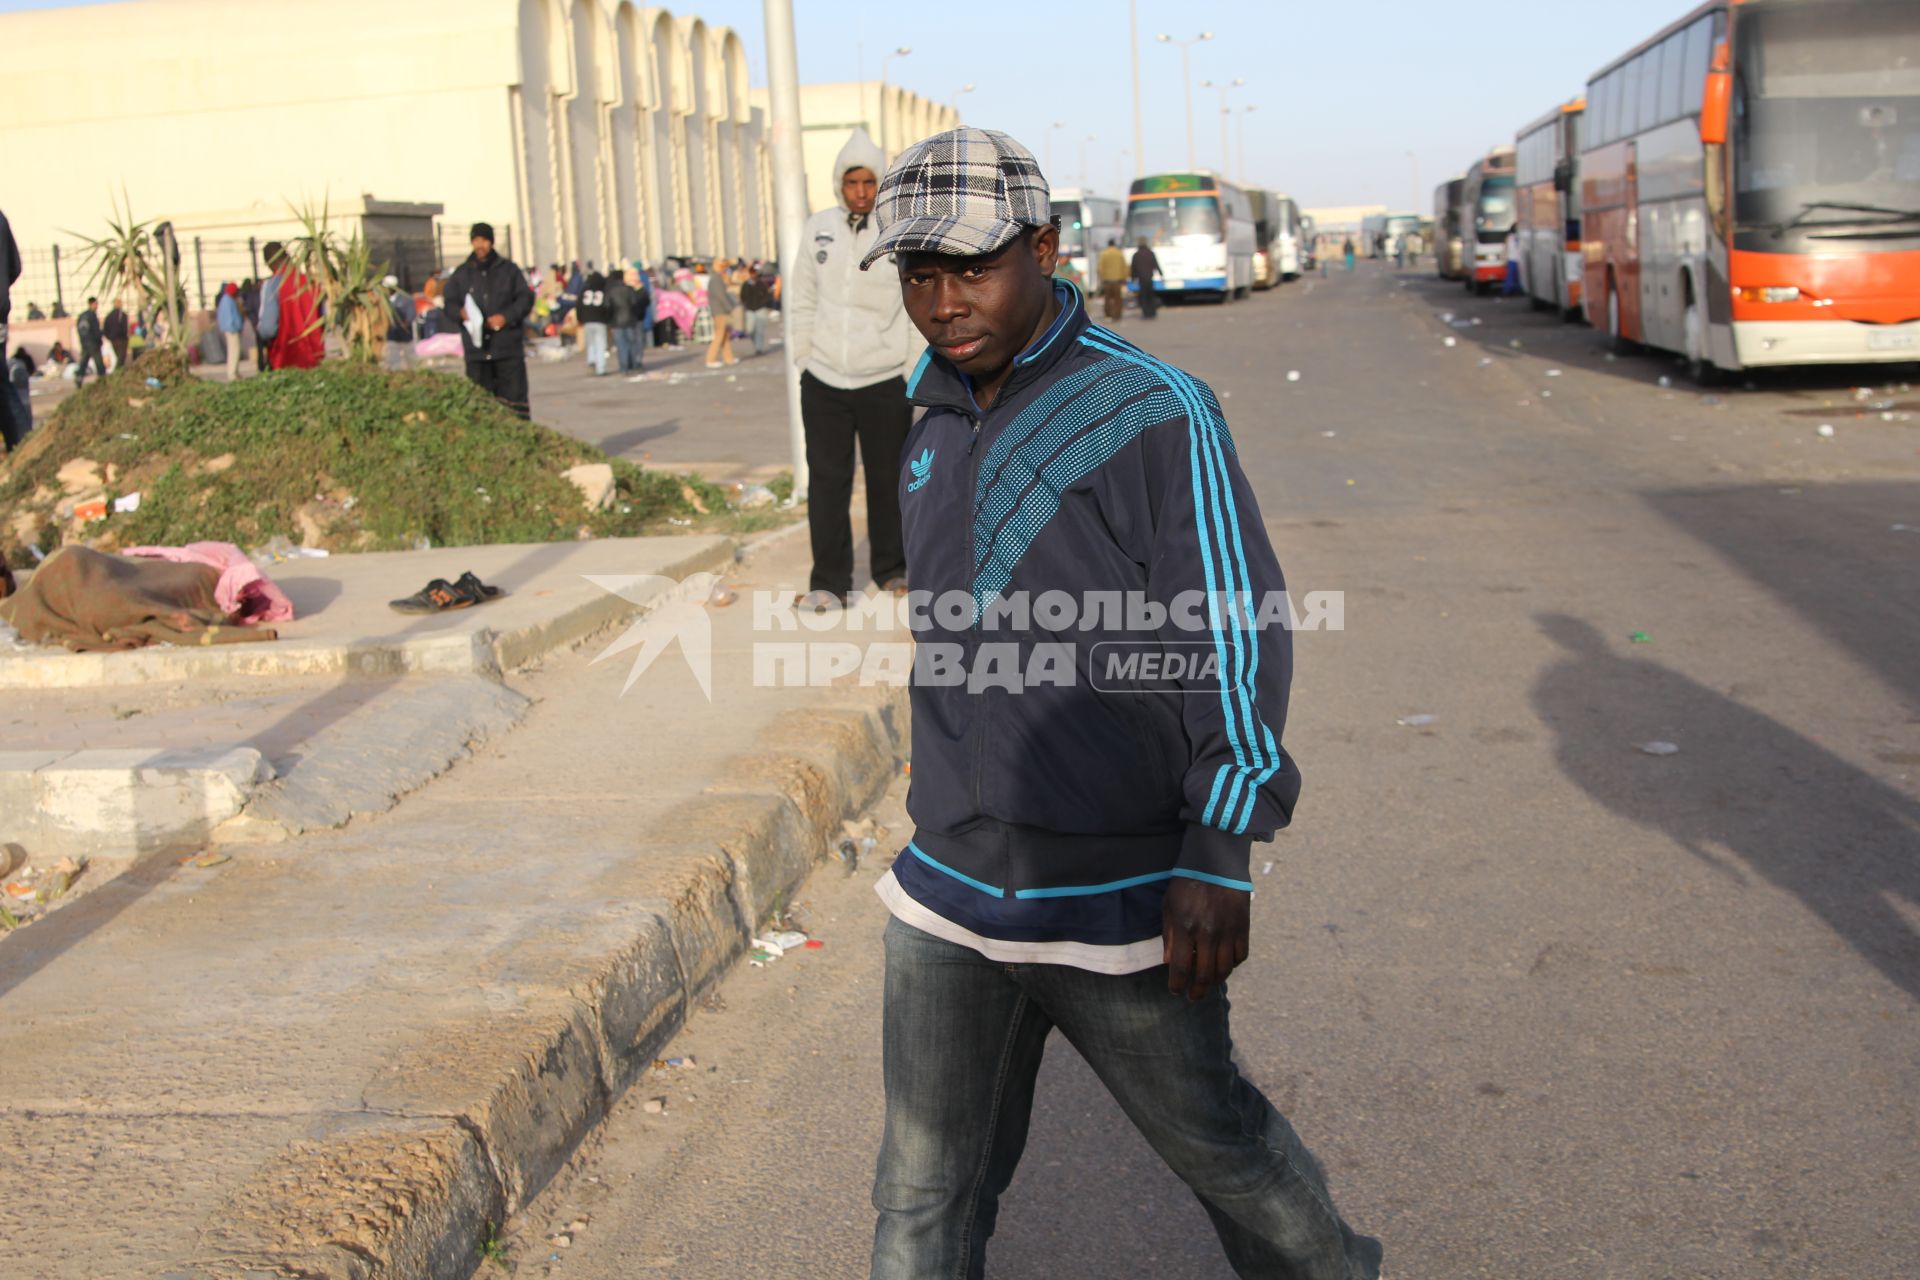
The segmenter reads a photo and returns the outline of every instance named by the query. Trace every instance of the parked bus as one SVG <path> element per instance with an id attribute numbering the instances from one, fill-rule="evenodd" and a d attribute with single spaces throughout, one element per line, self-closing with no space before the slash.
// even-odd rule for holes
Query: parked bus
<path id="1" fill-rule="evenodd" d="M 1098 291 L 1097 258 L 1110 240 L 1119 241 L 1124 234 L 1123 202 L 1117 199 L 1069 188 L 1053 192 L 1050 212 L 1060 220 L 1061 253 L 1068 258 L 1084 283 L 1086 292 L 1094 294 Z"/>
<path id="2" fill-rule="evenodd" d="M 1395 255 L 1397 246 L 1404 238 L 1419 234 L 1421 220 L 1418 214 L 1410 212 L 1392 212 L 1383 217 L 1380 232 L 1380 239 L 1368 246 L 1371 256 L 1390 258 Z"/>
<path id="3" fill-rule="evenodd" d="M 1169 296 L 1208 296 L 1220 302 L 1246 294 L 1253 282 L 1254 227 L 1247 196 L 1238 188 L 1209 172 L 1154 175 L 1138 179 L 1131 186 L 1126 223 L 1126 243 L 1137 245 L 1143 237 L 1151 244 L 1165 276 L 1158 289 Z"/>
<path id="4" fill-rule="evenodd" d="M 1909 0 L 1711 0 L 1592 76 L 1581 174 L 1585 212 L 1586 313 L 1615 346 L 1634 341 L 1681 354 L 1698 378 L 1751 366 L 1920 360 L 1920 7 Z"/>
<path id="5" fill-rule="evenodd" d="M 1584 272 L 1577 165 L 1579 132 L 1586 101 L 1582 98 L 1560 106 L 1521 130 L 1516 141 L 1517 234 L 1522 288 L 1537 306 L 1552 307 L 1568 319 L 1579 313 Z"/>
<path id="6" fill-rule="evenodd" d="M 1273 192 L 1251 187 L 1245 191 L 1254 225 L 1253 288 L 1263 290 L 1270 288 L 1280 280 L 1272 262 L 1272 245 L 1275 235 L 1275 218 L 1277 198 Z"/>
<path id="7" fill-rule="evenodd" d="M 1485 291 L 1504 280 L 1507 259 L 1506 240 L 1515 222 L 1515 149 L 1510 145 L 1498 146 L 1470 168 L 1462 185 L 1459 217 L 1461 228 L 1463 281 L 1470 290 Z"/>
<path id="8" fill-rule="evenodd" d="M 1461 228 L 1461 203 L 1465 180 L 1464 176 L 1448 180 L 1435 189 L 1435 211 L 1433 229 L 1433 246 L 1438 277 L 1447 280 L 1465 279 L 1465 258 Z"/>
<path id="9" fill-rule="evenodd" d="M 1284 282 L 1298 278 L 1308 266 L 1306 245 L 1308 224 L 1300 212 L 1298 205 L 1290 196 L 1278 195 L 1274 242 L 1270 250 L 1279 279 Z"/>

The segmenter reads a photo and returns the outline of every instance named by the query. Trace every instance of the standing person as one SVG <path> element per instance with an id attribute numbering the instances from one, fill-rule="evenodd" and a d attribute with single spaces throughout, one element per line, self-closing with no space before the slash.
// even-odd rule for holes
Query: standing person
<path id="1" fill-rule="evenodd" d="M 535 300 L 524 274 L 511 262 L 494 252 L 494 234 L 490 223 L 474 223 L 470 231 L 471 255 L 454 272 L 446 285 L 445 306 L 450 322 L 460 325 L 468 379 L 487 390 L 521 418 L 531 417 L 523 328 Z M 466 320 L 466 302 L 471 297 L 481 318 L 478 338 Z"/>
<path id="2" fill-rule="evenodd" d="M 11 289 L 22 273 L 22 260 L 8 220 L 0 210 L 0 356 L 6 352 L 11 308 Z M 31 412 L 29 394 L 24 386 L 17 390 L 10 375 L 5 386 L 0 388 L 0 436 L 9 451 L 18 445 L 31 429 Z"/>
<path id="3" fill-rule="evenodd" d="M 114 369 L 126 367 L 129 356 L 130 320 L 120 301 L 117 297 L 112 307 L 103 320 L 102 327 L 103 336 L 115 355 Z"/>
<path id="4" fill-rule="evenodd" d="M 856 444 L 865 470 L 871 574 L 884 591 L 905 592 L 908 566 L 901 540 L 898 491 L 901 451 L 913 414 L 906 397 L 906 377 L 925 345 L 906 316 L 897 282 L 858 267 L 879 237 L 872 214 L 885 157 L 863 129 L 856 129 L 835 160 L 839 207 L 814 213 L 805 225 L 791 280 L 787 281 L 786 340 L 793 345 L 795 367 L 801 370 L 801 402 L 810 484 L 808 509 L 813 566 L 801 607 L 820 612 L 845 605 L 852 592 L 854 545 L 850 512 Z"/>
<path id="5" fill-rule="evenodd" d="M 397 276 L 390 274 L 384 277 L 383 286 L 387 292 L 389 320 L 384 347 L 384 365 L 390 371 L 410 369 L 413 362 L 413 345 L 416 339 L 417 304 L 411 292 L 400 288 L 400 282 Z"/>
<path id="6" fill-rule="evenodd" d="M 1300 776 L 1280 743 L 1290 682 L 1290 632 L 1254 620 L 1285 588 L 1250 482 L 1240 469 L 1218 401 L 1206 386 L 1089 321 L 1078 293 L 1049 280 L 1060 243 L 1045 180 L 1026 148 L 1004 134 L 966 128 L 935 136 L 904 151 L 881 187 L 882 233 L 865 262 L 893 253 L 906 310 L 931 347 L 915 373 L 912 402 L 926 410 L 906 444 L 905 532 L 918 590 L 975 601 L 971 617 L 932 609 L 916 625 L 921 653 L 937 642 L 965 668 L 1033 672 L 1042 653 L 1072 670 L 1003 690 L 916 673 L 911 687 L 914 783 L 907 802 L 916 832 L 876 887 L 889 909 L 882 1032 L 886 1122 L 874 1183 L 873 1280 L 983 1277 L 999 1199 L 1016 1174 L 1046 1040 L 1057 1026 L 1164 1160 L 1200 1199 L 1238 1276 L 1296 1280 L 1377 1280 L 1382 1249 L 1339 1217 L 1320 1168 L 1289 1123 L 1239 1070 L 1233 1057 L 1225 981 L 1250 952 L 1251 846 L 1289 823 Z M 1106 690 L 1095 671 L 1113 641 L 1161 647 L 1185 629 L 1232 657 L 1154 686 Z M 1029 612 L 991 605 L 1056 597 L 1080 605 L 1065 632 L 1003 621 Z M 1175 600 L 1215 598 L 1224 579 L 1246 608 L 1185 611 Z M 1148 614 L 1150 603 L 1166 616 L 1144 634 L 1114 615 Z"/>
<path id="7" fill-rule="evenodd" d="M 1137 286 L 1143 320 L 1155 320 L 1160 303 L 1154 281 L 1156 276 L 1164 278 L 1164 273 L 1148 239 L 1142 236 L 1131 262 L 1131 275 Z"/>
<path id="8" fill-rule="evenodd" d="M 76 376 L 76 386 L 83 386 L 90 367 L 94 368 L 104 379 L 106 370 L 102 352 L 103 339 L 101 318 L 97 310 L 97 297 L 88 297 L 84 311 L 75 320 L 75 337 L 81 351 Z"/>
<path id="9" fill-rule="evenodd" d="M 740 300 L 745 319 L 746 331 L 756 356 L 765 355 L 768 346 L 766 334 L 769 316 L 774 306 L 773 294 L 758 266 L 749 270 L 740 289 Z"/>
<path id="10" fill-rule="evenodd" d="M 262 253 L 273 274 L 263 285 L 258 333 L 266 340 L 268 360 L 273 370 L 316 368 L 325 357 L 325 336 L 321 321 L 319 292 L 308 276 L 294 268 L 281 242 L 268 242 Z"/>
<path id="11" fill-rule="evenodd" d="M 29 352 L 22 345 L 16 347 L 6 366 L 6 385 L 0 388 L 0 442 L 9 452 L 23 441 L 32 429 L 30 381 L 37 368 Z"/>
<path id="12" fill-rule="evenodd" d="M 1131 272 L 1127 257 L 1119 247 L 1116 239 L 1111 239 L 1098 256 L 1097 273 L 1104 317 L 1110 323 L 1117 323 L 1123 318 L 1125 286 Z"/>
<path id="13" fill-rule="evenodd" d="M 216 308 L 216 325 L 223 337 L 225 345 L 224 357 L 227 382 L 232 383 L 239 381 L 239 367 L 243 344 L 242 339 L 245 326 L 245 317 L 240 303 L 238 286 L 231 281 L 223 285 Z"/>
<path id="14" fill-rule="evenodd" d="M 1505 240 L 1505 262 L 1502 293 L 1508 297 L 1520 293 L 1520 251 L 1516 228 L 1509 230 Z"/>
<path id="15" fill-rule="evenodd" d="M 607 373 L 610 354 L 610 312 L 607 301 L 607 278 L 589 263 L 580 291 L 579 317 L 587 360 L 592 376 L 603 376 Z"/>
<path id="16" fill-rule="evenodd" d="M 641 372 L 642 337 L 640 327 L 644 311 L 644 302 L 636 285 L 637 273 L 629 268 L 616 275 L 610 275 L 606 290 L 609 324 L 614 347 L 616 368 L 622 373 Z"/>
<path id="17" fill-rule="evenodd" d="M 713 334 L 706 356 L 705 367 L 712 369 L 738 364 L 731 347 L 731 323 L 737 300 L 731 291 L 734 272 L 732 264 L 717 261 L 710 270 L 706 288 L 709 312 L 713 328 Z"/>
<path id="18" fill-rule="evenodd" d="M 1354 270 L 1356 249 L 1353 239 L 1349 235 L 1343 243 L 1343 253 L 1345 270 L 1350 272 Z"/>

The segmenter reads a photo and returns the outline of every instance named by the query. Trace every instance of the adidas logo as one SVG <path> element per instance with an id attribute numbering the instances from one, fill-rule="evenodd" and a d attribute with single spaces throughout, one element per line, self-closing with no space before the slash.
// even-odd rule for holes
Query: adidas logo
<path id="1" fill-rule="evenodd" d="M 929 447 L 918 458 L 909 458 L 909 469 L 913 477 L 908 486 L 908 492 L 915 492 L 929 481 L 935 454 Z"/>

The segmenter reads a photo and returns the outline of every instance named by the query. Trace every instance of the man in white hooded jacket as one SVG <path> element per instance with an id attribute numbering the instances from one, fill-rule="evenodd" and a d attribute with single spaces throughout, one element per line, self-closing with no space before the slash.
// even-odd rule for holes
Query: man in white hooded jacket
<path id="1" fill-rule="evenodd" d="M 810 216 L 784 296 L 786 336 L 801 374 L 801 399 L 810 480 L 809 515 L 813 569 L 802 607 L 818 611 L 840 607 L 851 595 L 854 547 L 850 513 L 856 440 L 866 476 L 871 573 L 885 591 L 905 592 L 907 571 L 902 542 L 897 481 L 903 444 L 912 420 L 905 382 L 926 344 L 905 314 L 898 282 L 884 273 L 861 271 L 860 263 L 880 234 L 872 213 L 886 159 L 864 130 L 856 129 L 835 160 L 839 205 Z"/>

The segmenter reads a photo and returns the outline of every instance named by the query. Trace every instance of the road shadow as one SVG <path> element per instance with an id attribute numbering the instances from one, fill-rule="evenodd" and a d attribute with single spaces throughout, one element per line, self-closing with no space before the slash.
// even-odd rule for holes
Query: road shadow
<path id="1" fill-rule="evenodd" d="M 678 418 L 661 423 L 629 429 L 606 437 L 598 442 L 598 447 L 609 455 L 622 456 L 648 442 L 675 434 L 680 430 Z"/>
<path id="2" fill-rule="evenodd" d="M 1563 773 L 1611 812 L 1665 835 L 1681 848 L 1743 887 L 1757 877 L 1796 897 L 1856 953 L 1916 1001 L 1920 1001 L 1920 935 L 1899 912 L 1920 909 L 1920 804 L 1775 720 L 1652 660 L 1620 656 L 1594 626 L 1577 618 L 1548 613 L 1536 621 L 1564 652 L 1540 677 L 1531 693 L 1534 710 L 1554 735 L 1555 758 Z M 1679 754 L 1654 757 L 1637 748 L 1650 740 L 1678 744 Z"/>
<path id="3" fill-rule="evenodd" d="M 1473 346 L 1495 359 L 1529 356 L 1547 358 L 1565 366 L 1638 384 L 1657 386 L 1664 376 L 1674 391 L 1726 398 L 1752 391 L 1850 401 L 1856 387 L 1875 388 L 1873 401 L 1906 412 L 1920 410 L 1920 394 L 1887 389 L 1920 380 L 1920 363 L 1845 365 L 1750 369 L 1722 375 L 1713 386 L 1701 387 L 1689 380 L 1680 356 L 1649 348 L 1636 348 L 1609 359 L 1603 332 L 1578 320 L 1563 320 L 1553 308 L 1538 309 L 1527 296 L 1482 296 L 1467 292 L 1460 283 L 1409 270 L 1397 276 L 1407 296 L 1428 308 L 1462 346 Z"/>
<path id="4" fill-rule="evenodd" d="M 0 999 L 175 875 L 179 857 L 196 849 L 170 846 L 145 852 L 126 871 L 34 923 L 12 931 L 0 940 Z"/>
<path id="5" fill-rule="evenodd" d="M 1644 500 L 1666 520 L 1713 549 L 1882 678 L 1920 716 L 1920 483 L 1858 483 L 1771 485 L 1672 490 L 1644 495 Z"/>
<path id="6" fill-rule="evenodd" d="M 296 618 L 306 618 L 322 612 L 342 594 L 343 586 L 337 580 L 299 577 L 285 578 L 274 575 L 273 581 L 293 604 Z"/>

